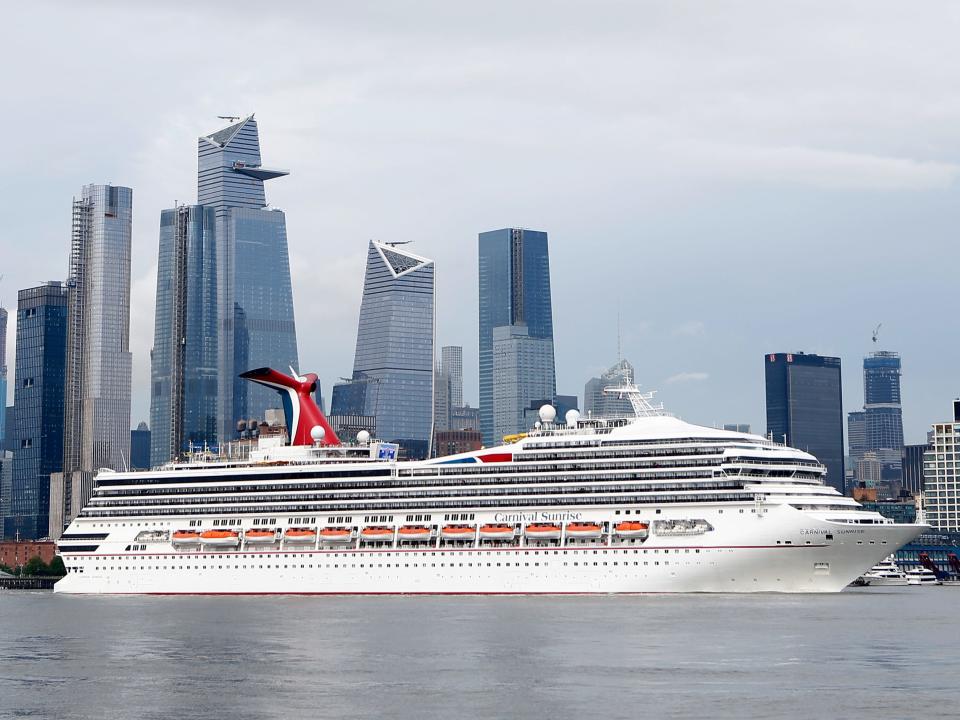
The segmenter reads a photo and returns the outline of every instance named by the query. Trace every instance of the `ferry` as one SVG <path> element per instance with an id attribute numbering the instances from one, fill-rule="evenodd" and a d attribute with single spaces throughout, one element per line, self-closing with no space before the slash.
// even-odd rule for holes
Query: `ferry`
<path id="1" fill-rule="evenodd" d="M 825 467 L 810 454 L 755 435 L 694 425 L 669 415 L 631 384 L 605 389 L 631 401 L 633 418 L 582 418 L 573 410 L 560 422 L 553 407 L 544 405 L 535 428 L 497 447 L 420 461 L 398 460 L 396 445 L 375 440 L 363 431 L 353 441 L 342 443 L 312 399 L 318 377 L 263 368 L 243 373 L 243 378 L 274 389 L 283 397 L 288 437 L 262 439 L 246 460 L 219 458 L 169 464 L 150 471 L 98 473 L 92 498 L 57 542 L 68 573 L 55 587 L 56 592 L 102 594 L 503 594 L 837 592 L 926 529 L 926 525 L 894 523 L 824 484 Z"/>

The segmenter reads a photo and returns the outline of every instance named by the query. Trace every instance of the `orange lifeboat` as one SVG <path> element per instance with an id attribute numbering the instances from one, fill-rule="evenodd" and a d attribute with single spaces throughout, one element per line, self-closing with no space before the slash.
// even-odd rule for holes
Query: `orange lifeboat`
<path id="1" fill-rule="evenodd" d="M 174 545 L 195 545 L 200 543 L 200 532 L 192 530 L 177 530 L 172 535 L 172 541 Z"/>
<path id="2" fill-rule="evenodd" d="M 287 544 L 313 544 L 317 537 L 317 533 L 316 529 L 309 527 L 289 527 L 284 534 L 284 539 Z"/>
<path id="3" fill-rule="evenodd" d="M 568 538 L 581 539 L 596 539 L 602 537 L 602 526 L 596 523 L 584 522 L 571 522 L 566 527 L 566 534 Z"/>
<path id="4" fill-rule="evenodd" d="M 644 538 L 648 536 L 649 527 L 648 523 L 636 521 L 623 521 L 615 525 L 614 530 L 618 536 L 628 538 Z"/>
<path id="5" fill-rule="evenodd" d="M 361 540 L 369 542 L 388 542 L 392 541 L 394 533 L 393 528 L 384 526 L 367 526 L 361 532 Z"/>
<path id="6" fill-rule="evenodd" d="M 200 533 L 201 542 L 206 545 L 221 547 L 234 547 L 238 545 L 240 541 L 240 536 L 239 531 L 233 530 L 210 529 Z"/>
<path id="7" fill-rule="evenodd" d="M 480 536 L 482 539 L 501 540 L 510 540 L 514 538 L 516 534 L 516 530 L 513 526 L 504 524 L 485 524 L 480 527 Z"/>
<path id="8" fill-rule="evenodd" d="M 320 530 L 319 535 L 322 542 L 327 543 L 349 543 L 352 539 L 352 532 L 349 528 L 335 527 L 328 527 Z"/>
<path id="9" fill-rule="evenodd" d="M 244 539 L 247 544 L 273 544 L 276 540 L 276 531 L 271 529 L 251 529 L 244 532 Z"/>
<path id="10" fill-rule="evenodd" d="M 404 525 L 398 531 L 398 539 L 402 541 L 425 541 L 430 539 L 432 534 L 431 530 L 428 526 Z"/>
<path id="11" fill-rule="evenodd" d="M 555 524 L 531 523 L 525 527 L 525 535 L 528 539 L 535 540 L 552 540 L 561 538 L 561 527 Z"/>
<path id="12" fill-rule="evenodd" d="M 445 525 L 441 531 L 441 537 L 446 540 L 461 541 L 472 541 L 476 536 L 476 530 L 474 526 L 466 525 Z"/>

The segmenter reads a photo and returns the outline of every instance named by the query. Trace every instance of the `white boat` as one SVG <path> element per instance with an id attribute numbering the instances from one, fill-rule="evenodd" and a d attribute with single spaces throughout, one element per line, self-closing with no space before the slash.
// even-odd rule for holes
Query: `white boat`
<path id="1" fill-rule="evenodd" d="M 262 594 L 486 593 L 837 592 L 926 529 L 926 525 L 894 523 L 823 483 L 825 467 L 812 455 L 756 435 L 694 425 L 669 416 L 633 387 L 614 388 L 634 407 L 634 418 L 573 418 L 559 425 L 552 407 L 542 408 L 540 425 L 510 444 L 420 461 L 397 460 L 396 446 L 363 436 L 354 443 L 341 442 L 313 401 L 316 375 L 290 377 L 265 368 L 244 375 L 283 394 L 289 432 L 288 445 L 263 437 L 249 456 L 212 458 L 137 472 L 100 471 L 91 498 L 57 542 L 68 573 L 54 588 L 65 593 Z M 241 534 L 266 526 L 283 538 L 291 528 L 317 528 L 318 543 L 239 545 Z M 563 534 L 541 547 L 517 531 L 530 525 L 560 525 Z M 377 543 L 362 543 L 362 528 L 372 523 L 398 529 L 394 537 Z M 201 544 L 196 529 L 223 528 L 226 535 L 222 545 Z M 450 543 L 442 528 L 468 522 L 467 542 Z M 649 526 L 648 536 L 617 534 L 616 525 L 630 521 Z"/>
<path id="2" fill-rule="evenodd" d="M 905 572 L 909 586 L 926 586 L 941 585 L 941 581 L 937 577 L 935 573 L 929 569 L 924 567 L 918 567 L 909 569 Z"/>
<path id="3" fill-rule="evenodd" d="M 892 555 L 883 560 L 861 576 L 862 584 L 873 587 L 882 586 L 908 586 L 908 578 L 906 573 L 902 571 L 896 563 Z"/>

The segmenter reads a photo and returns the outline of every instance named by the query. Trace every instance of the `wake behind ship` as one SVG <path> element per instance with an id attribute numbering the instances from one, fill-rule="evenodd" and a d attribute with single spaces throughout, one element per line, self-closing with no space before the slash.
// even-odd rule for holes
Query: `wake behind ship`
<path id="1" fill-rule="evenodd" d="M 271 446 L 265 439 L 247 461 L 213 460 L 168 465 L 149 472 L 100 472 L 93 497 L 57 542 L 69 574 L 54 587 L 57 592 L 129 594 L 481 594 L 703 592 L 836 592 L 919 534 L 925 525 L 894 523 L 823 484 L 824 468 L 812 455 L 754 435 L 692 425 L 663 413 L 633 387 L 610 389 L 631 400 L 636 417 L 612 419 L 568 417 L 558 424 L 552 407 L 544 406 L 538 428 L 502 446 L 424 461 L 396 460 L 396 446 L 371 440 L 364 432 L 352 443 L 342 443 L 311 398 L 317 375 L 291 377 L 265 367 L 242 376 L 281 393 L 289 430 L 288 444 Z"/>

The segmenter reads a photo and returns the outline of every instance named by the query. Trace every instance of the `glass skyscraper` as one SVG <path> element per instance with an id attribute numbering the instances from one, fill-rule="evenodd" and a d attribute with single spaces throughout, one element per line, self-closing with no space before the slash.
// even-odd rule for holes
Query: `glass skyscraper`
<path id="1" fill-rule="evenodd" d="M 495 410 L 494 405 L 493 349 L 495 328 L 505 326 L 526 326 L 528 338 L 548 340 L 552 348 L 553 332 L 548 243 L 546 232 L 509 228 L 480 233 L 479 238 L 479 361 L 480 385 L 480 428 L 485 444 L 490 445 L 497 441 L 494 425 Z M 543 396 L 552 397 L 556 393 L 554 387 Z"/>
<path id="2" fill-rule="evenodd" d="M 902 458 L 904 445 L 900 388 L 901 360 L 898 352 L 876 351 L 865 357 L 863 362 L 864 384 L 864 403 L 866 443 L 865 450 L 876 453 L 876 459 L 880 466 L 880 476 L 883 481 L 897 483 L 902 482 Z"/>
<path id="3" fill-rule="evenodd" d="M 360 315 L 352 380 L 334 387 L 331 415 L 363 415 L 376 417 L 376 435 L 382 440 L 399 443 L 411 458 L 425 458 L 429 455 L 433 426 L 434 327 L 434 262 L 388 244 L 371 241 L 369 245 Z"/>
<path id="4" fill-rule="evenodd" d="M 841 492 L 845 493 L 843 425 L 840 358 L 800 353 L 767 354 L 765 365 L 767 430 L 774 440 L 811 453 L 828 469 L 825 482 Z"/>
<path id="5" fill-rule="evenodd" d="M 239 379 L 240 372 L 265 365 L 281 369 L 299 365 L 284 212 L 267 206 L 263 182 L 289 173 L 262 166 L 257 125 L 253 115 L 198 140 L 198 204 L 162 211 L 161 220 L 155 334 L 152 364 L 151 427 L 151 462 L 158 465 L 194 445 L 212 444 L 233 438 L 238 419 L 262 419 L 266 410 L 277 405 L 275 392 Z"/>
<path id="6" fill-rule="evenodd" d="M 37 287 L 21 290 L 18 295 L 14 404 L 16 416 L 9 516 L 4 517 L 4 535 L 9 538 L 36 539 L 46 536 L 49 524 L 49 503 L 50 475 L 63 468 L 64 390 L 66 379 L 68 307 L 68 290 L 62 283 L 54 281 Z"/>
<path id="7" fill-rule="evenodd" d="M 494 438 L 497 443 L 505 436 L 529 430 L 524 412 L 535 401 L 539 401 L 538 408 L 545 402 L 551 402 L 555 394 L 555 386 L 553 344 L 551 338 L 531 337 L 526 325 L 507 325 L 493 328 L 493 378 Z"/>
<path id="8" fill-rule="evenodd" d="M 596 417 L 633 417 L 635 413 L 631 404 L 628 399 L 605 393 L 604 388 L 634 383 L 634 367 L 625 359 L 621 359 L 600 376 L 592 378 L 585 384 L 583 409 L 584 415 Z"/>
<path id="9" fill-rule="evenodd" d="M 6 337 L 8 314 L 6 309 L 0 306 L 0 408 L 5 410 L 6 406 L 7 388 L 6 342 Z M 2 451 L 5 442 L 6 434 L 5 422 L 6 412 L 0 412 L 0 451 Z"/>

